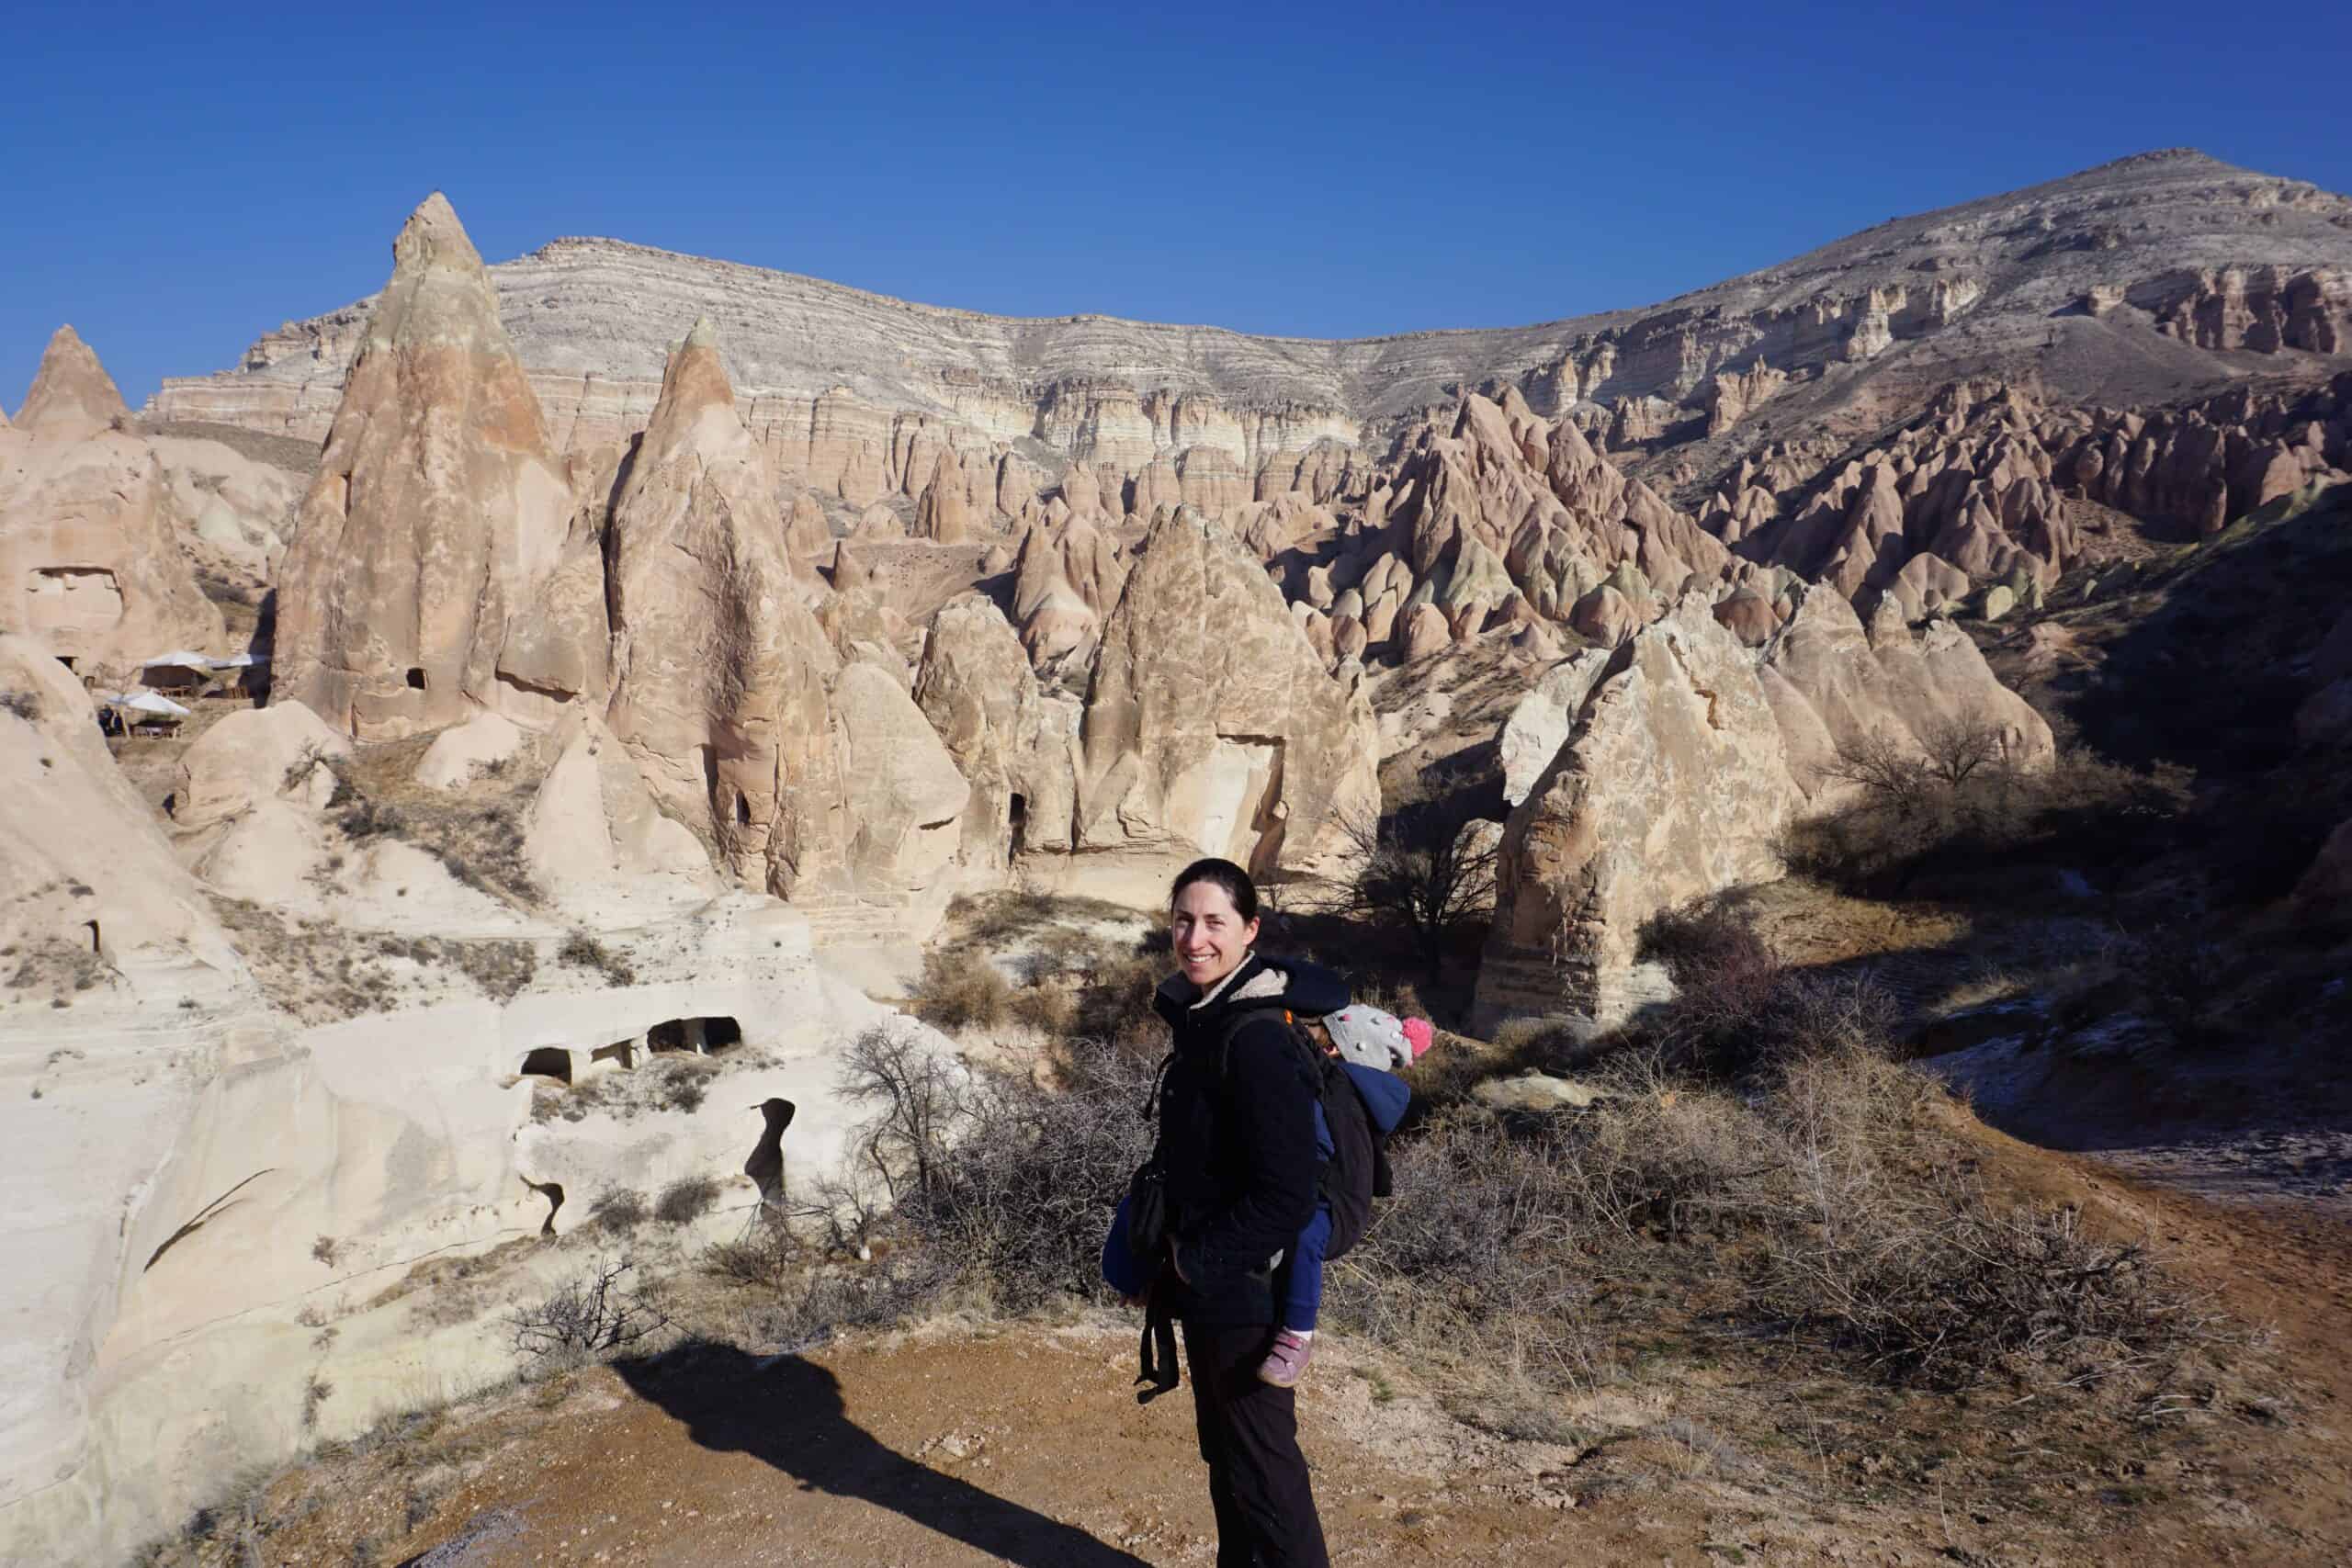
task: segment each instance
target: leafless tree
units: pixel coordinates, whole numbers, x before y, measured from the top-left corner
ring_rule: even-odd
[[[1331,912],[1391,925],[1408,934],[1431,976],[1439,970],[1448,942],[1467,924],[1490,917],[1494,907],[1500,832],[1498,826],[1445,800],[1410,803],[1378,819],[1360,816],[1341,823],[1355,852],[1352,870],[1340,882],[1329,908]]]
[[[1884,729],[1840,746],[1834,760],[1821,769],[1825,778],[1854,783],[1905,817],[1916,812],[1932,797],[1960,789],[1973,776],[2004,761],[2007,743],[1999,727],[1980,719],[1944,719],[1929,724],[1910,742]]]
[[[1998,727],[1983,719],[1954,718],[1937,721],[1919,732],[1926,767],[1933,777],[1949,787],[1959,788],[1980,771],[1999,766],[2007,758],[2006,738]]]
[[[894,1202],[908,1194],[927,1195],[936,1190],[942,1159],[962,1123],[969,1118],[968,1088],[964,1072],[910,1034],[876,1026],[859,1034],[844,1055],[841,1074],[841,1091],[852,1102],[877,1107],[876,1114],[858,1130],[858,1147]]]

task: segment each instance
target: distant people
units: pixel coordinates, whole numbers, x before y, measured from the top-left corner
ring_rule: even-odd
[[[1170,939],[1181,971],[1159,986],[1154,1005],[1174,1032],[1174,1046],[1158,1097],[1158,1165],[1165,1197],[1164,1243],[1145,1263],[1151,1312],[1180,1323],[1219,1539],[1218,1568],[1325,1568],[1329,1556],[1297,1433],[1294,1389],[1261,1377],[1281,1327],[1275,1275],[1317,1212],[1317,1066],[1291,1030],[1290,1009],[1318,1015],[1346,1005],[1345,986],[1312,965],[1272,966],[1251,951],[1260,932],[1257,893],[1247,873],[1228,861],[1207,858],[1186,867],[1171,887]]]

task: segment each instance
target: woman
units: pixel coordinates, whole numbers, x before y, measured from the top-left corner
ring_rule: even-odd
[[[1170,1245],[1156,1290],[1181,1325],[1219,1536],[1218,1568],[1326,1568],[1328,1554],[1296,1431],[1295,1391],[1258,1377],[1277,1331],[1276,1268],[1315,1212],[1319,1174],[1314,1122],[1317,1087],[1284,1013],[1322,1014],[1347,1005],[1345,987],[1327,972],[1304,964],[1271,965],[1251,951],[1259,932],[1257,895],[1248,874],[1230,862],[1208,858],[1186,867],[1171,888],[1171,943],[1181,970],[1159,987],[1154,1005],[1174,1032],[1174,1052],[1159,1097],[1159,1148],[1167,1174]]]

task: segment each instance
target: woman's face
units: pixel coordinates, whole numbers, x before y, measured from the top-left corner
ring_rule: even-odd
[[[1171,908],[1171,946],[1186,978],[1204,990],[1238,967],[1259,933],[1258,920],[1242,921],[1227,890],[1213,881],[1200,880],[1189,884],[1179,892]]]

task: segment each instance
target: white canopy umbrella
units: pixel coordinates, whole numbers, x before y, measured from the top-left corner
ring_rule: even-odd
[[[180,667],[199,671],[208,671],[214,667],[214,661],[204,654],[183,649],[142,660],[141,667]]]
[[[153,716],[186,717],[191,716],[191,710],[155,693],[143,691],[130,694],[111,694],[102,698],[108,705]]]

